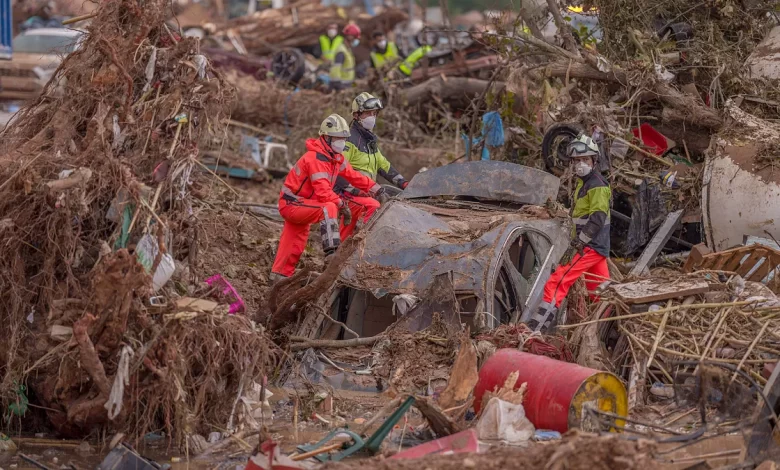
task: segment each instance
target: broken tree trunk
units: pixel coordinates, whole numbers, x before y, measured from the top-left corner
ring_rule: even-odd
[[[682,121],[689,124],[694,124],[700,127],[714,130],[720,128],[723,124],[723,120],[717,111],[702,105],[696,97],[683,93],[677,90],[670,85],[660,81],[656,81],[653,91],[658,95],[659,100],[673,110],[664,111],[664,119]]]
[[[371,337],[367,337],[355,338],[347,340],[311,340],[306,338],[295,336],[290,337],[290,341],[298,341],[300,342],[290,344],[290,351],[299,351],[314,347],[319,348],[342,348],[369,345],[372,345],[382,338],[383,334]]]
[[[442,411],[440,407],[427,398],[417,396],[414,405],[420,411],[430,424],[432,429],[437,435],[442,437],[454,434],[464,429],[456,423]]]
[[[413,106],[425,102],[435,95],[446,101],[453,101],[469,103],[471,99],[480,95],[489,86],[490,82],[485,80],[461,77],[447,77],[439,75],[424,82],[402,91],[399,97],[400,101],[406,105]],[[504,87],[504,83],[500,82],[493,82],[494,90],[501,91]]]
[[[705,106],[695,97],[679,91],[672,86],[657,79],[649,91],[668,108],[664,112],[664,120],[689,123],[705,129],[715,130],[723,126],[723,120],[717,110]],[[594,67],[590,62],[583,59],[577,60],[566,55],[566,60],[554,62],[540,69],[534,69],[531,73],[544,73],[545,76],[562,78],[566,77],[613,82],[628,85],[628,77],[625,72],[614,68],[608,72],[603,72]],[[594,60],[592,56],[588,55],[589,60]]]
[[[355,251],[358,245],[362,242],[363,238],[356,230],[354,235],[342,243],[322,274],[309,284],[297,290],[285,297],[270,319],[270,330],[277,330],[295,320],[296,310],[292,307],[302,308],[306,303],[316,301],[336,280],[342,267],[347,260]]]
[[[565,22],[560,12],[560,8],[558,5],[556,0],[547,0],[548,7],[558,29],[558,33],[562,38],[566,49],[574,54],[579,55],[578,48],[573,36],[571,27]]]

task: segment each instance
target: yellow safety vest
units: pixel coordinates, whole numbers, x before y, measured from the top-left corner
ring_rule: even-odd
[[[398,60],[400,57],[396,45],[392,42],[388,42],[385,53],[383,54],[373,51],[370,54],[371,59],[373,64],[375,68],[379,69],[384,66],[388,62],[392,62]]]
[[[416,64],[432,50],[431,46],[426,45],[417,49],[404,60],[399,66],[399,70],[407,76],[410,76]]]
[[[355,60],[354,56],[347,46],[343,43],[338,46],[333,55],[334,61],[330,69],[330,80],[340,82],[353,82],[355,77]],[[335,63],[335,58],[340,53],[344,53],[344,64],[339,64]]]
[[[331,40],[327,35],[322,35],[319,37],[319,41],[322,53],[322,58],[332,61],[335,57],[336,50],[339,46],[343,44],[344,39],[341,35],[337,35],[336,37]]]

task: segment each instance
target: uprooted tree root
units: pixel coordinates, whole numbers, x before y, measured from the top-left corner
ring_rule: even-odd
[[[197,201],[190,196],[190,185],[198,183],[198,149],[218,130],[235,92],[198,52],[197,40],[177,38],[163,23],[169,3],[162,0],[121,0],[102,4],[80,49],[64,60],[36,103],[22,110],[4,132],[0,164],[0,300],[3,307],[0,332],[6,339],[0,350],[0,371],[5,402],[15,399],[13,383],[27,383],[58,433],[77,437],[106,428],[140,434],[163,429],[180,444],[187,434],[209,431],[233,417],[238,396],[261,379],[276,360],[272,343],[244,316],[182,311],[169,307],[151,313],[145,305],[151,293],[151,276],[166,252],[197,272]],[[144,233],[157,241],[159,249],[151,267],[144,268],[133,251]],[[122,380],[127,372],[125,391],[117,401],[113,390]],[[122,405],[119,414],[111,421],[105,404]],[[68,338],[51,334],[52,327],[73,333]]]

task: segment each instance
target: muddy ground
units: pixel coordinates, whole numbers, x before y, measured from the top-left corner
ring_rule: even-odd
[[[655,447],[650,441],[626,441],[616,437],[608,438],[575,435],[561,442],[549,445],[531,445],[527,448],[492,448],[489,453],[477,454],[435,455],[413,460],[377,459],[370,462],[364,461],[349,462],[325,465],[322,470],[348,470],[368,467],[378,470],[448,470],[476,468],[481,470],[580,469],[646,469],[653,465],[651,454]]]

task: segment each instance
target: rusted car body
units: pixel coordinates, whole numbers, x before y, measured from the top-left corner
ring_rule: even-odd
[[[426,171],[415,176],[404,193],[383,206],[364,229],[365,242],[347,262],[336,282],[337,287],[330,297],[331,314],[362,336],[376,335],[404,316],[412,329],[420,329],[430,324],[433,311],[446,315],[450,321],[470,324],[474,328],[490,328],[502,323],[522,321],[524,313],[538,306],[545,280],[568,246],[570,226],[566,218],[553,218],[543,205],[556,198],[559,186],[558,178],[545,172],[510,163],[485,161],[454,164]],[[409,311],[399,306],[410,299],[420,299]],[[337,337],[339,330],[322,331],[321,337]]]

